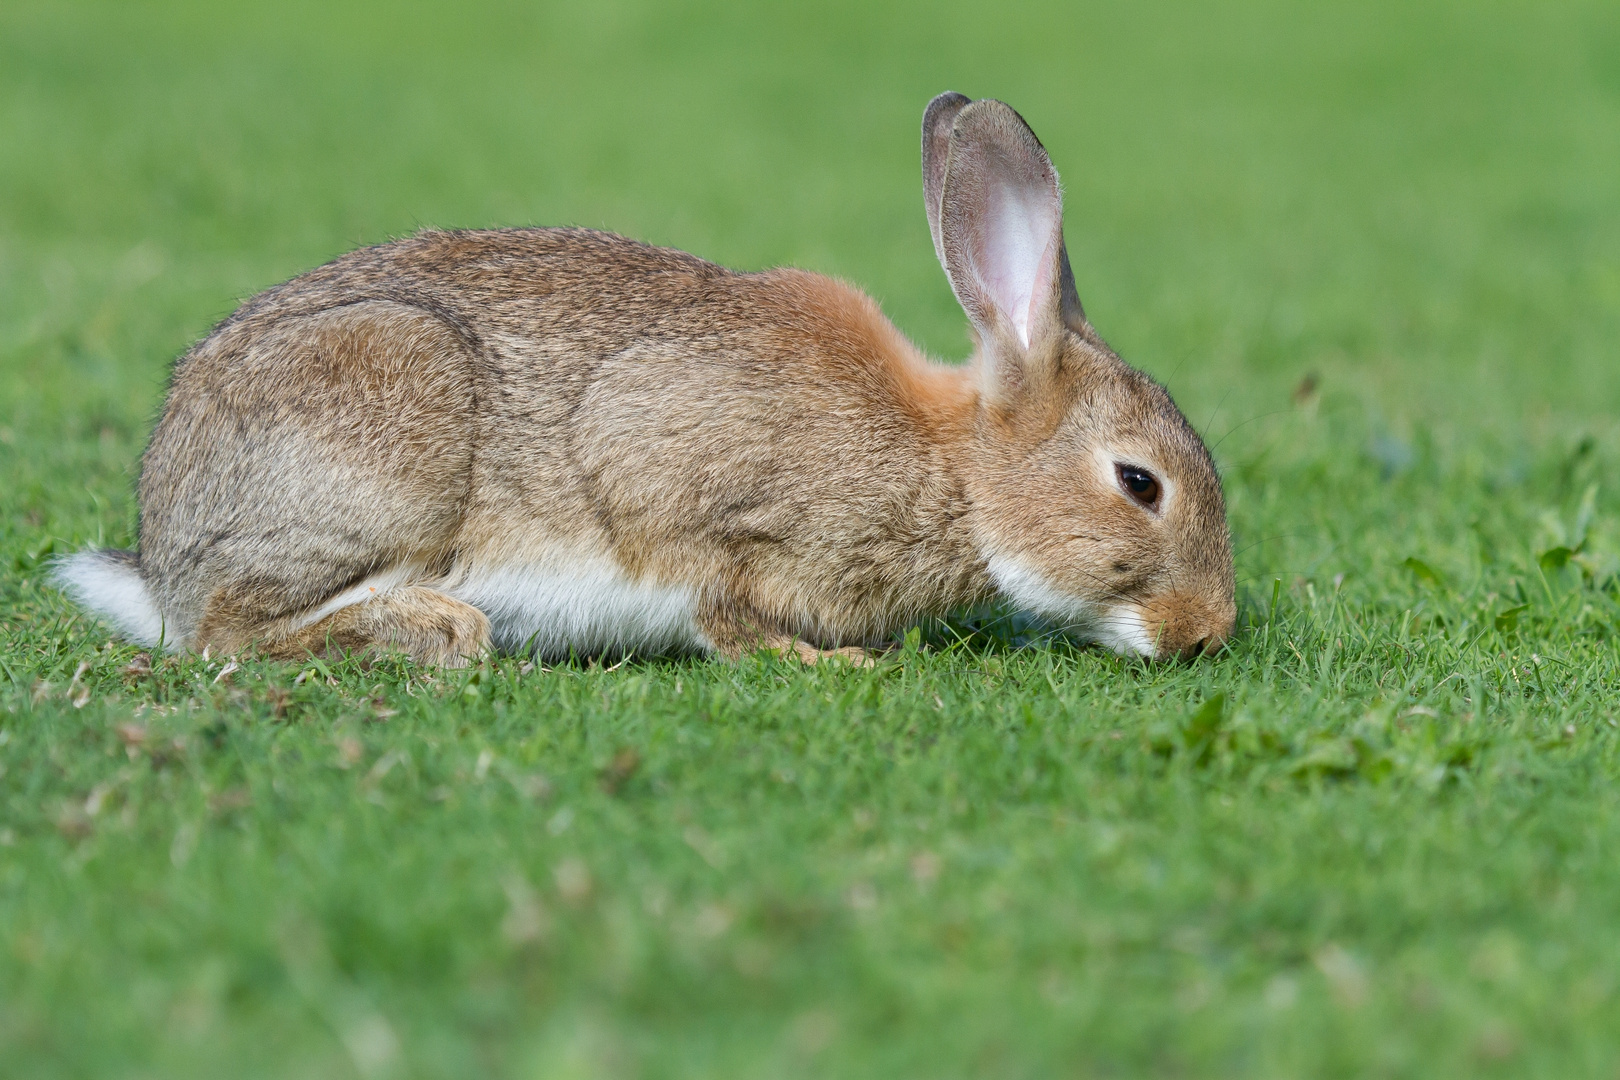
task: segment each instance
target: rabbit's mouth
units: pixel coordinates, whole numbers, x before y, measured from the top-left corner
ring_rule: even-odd
[[[1159,651],[1159,643],[1150,631],[1144,614],[1138,606],[1127,601],[1100,602],[1063,591],[1026,563],[1014,557],[997,554],[987,558],[987,569],[1002,596],[1022,610],[1052,622],[1055,628],[1104,647],[1122,656],[1154,657]]]

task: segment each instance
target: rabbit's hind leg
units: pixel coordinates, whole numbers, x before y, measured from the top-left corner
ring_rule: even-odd
[[[490,622],[481,610],[425,586],[403,586],[340,609],[304,626],[271,626],[258,633],[249,632],[261,654],[271,658],[297,660],[312,654],[325,657],[364,652],[402,652],[421,664],[459,668],[491,647]]]
[[[439,317],[407,304],[371,301],[279,320],[246,340],[212,341],[180,366],[162,420],[143,461],[139,572],[165,617],[168,638],[190,649],[232,652],[274,641],[303,641],[302,632],[352,607],[392,597],[369,617],[352,612],[325,624],[336,640],[411,642],[432,655],[421,628],[453,609],[462,623],[471,616],[446,598],[413,601],[403,588],[434,580],[449,569],[472,488],[472,457],[477,440],[475,355]]]

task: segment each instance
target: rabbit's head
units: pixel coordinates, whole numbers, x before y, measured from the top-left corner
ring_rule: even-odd
[[[1161,386],[1121,361],[1094,332],[1081,309],[1064,246],[1059,178],[1039,141],[1015,110],[1000,102],[947,93],[930,103],[922,125],[925,198],[935,249],[977,336],[978,406],[964,472],[975,509],[974,533],[995,584],[1011,602],[1124,654],[1185,658],[1213,650],[1231,635],[1235,617],[1233,564],[1220,480],[1206,446]]]

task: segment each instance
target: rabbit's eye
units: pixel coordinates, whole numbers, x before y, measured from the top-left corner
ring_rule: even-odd
[[[1149,508],[1155,508],[1159,499],[1161,490],[1159,482],[1153,475],[1142,469],[1126,465],[1118,465],[1117,470],[1121,485],[1136,501]]]

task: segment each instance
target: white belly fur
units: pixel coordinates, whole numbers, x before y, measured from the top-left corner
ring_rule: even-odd
[[[649,655],[708,647],[695,622],[695,589],[684,585],[662,585],[632,580],[610,556],[556,553],[537,561],[500,565],[457,567],[439,587],[447,594],[483,611],[491,622],[494,644],[505,651],[529,648],[546,656],[566,656],[570,650],[583,657],[607,652]]]

